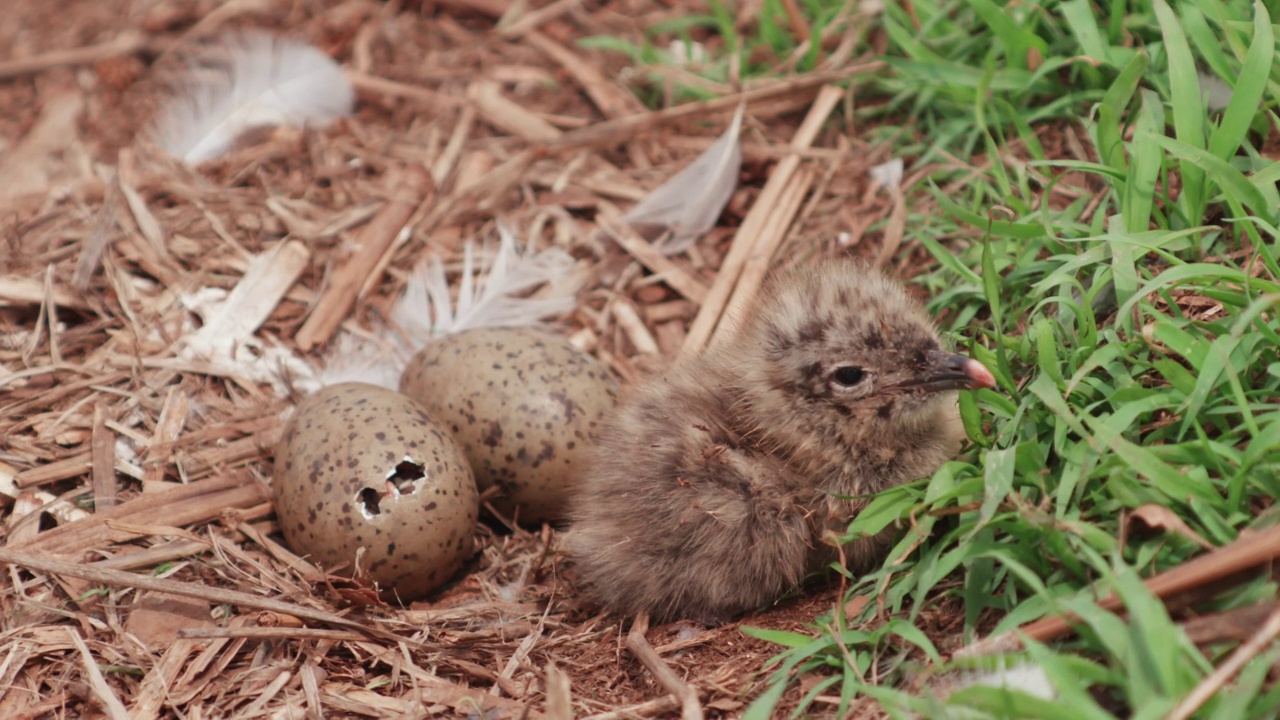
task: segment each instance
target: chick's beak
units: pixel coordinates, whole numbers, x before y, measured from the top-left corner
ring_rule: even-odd
[[[926,367],[917,381],[911,384],[917,389],[931,392],[962,389],[994,388],[996,384],[995,378],[989,370],[979,362],[966,356],[938,351],[929,354]]]

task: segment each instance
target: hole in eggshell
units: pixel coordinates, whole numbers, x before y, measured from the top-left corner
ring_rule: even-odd
[[[385,490],[382,494],[375,488],[368,487],[361,489],[354,500],[364,518],[370,519],[381,514],[380,504],[383,494],[392,499],[415,492],[417,488],[416,482],[426,476],[425,467],[406,456],[403,460],[387,472]]]
[[[407,457],[397,464],[387,476],[388,491],[403,495],[412,494],[416,489],[415,481],[426,476],[424,466]]]
[[[380,495],[376,489],[366,487],[357,494],[356,501],[363,515],[367,518],[379,515],[381,511],[379,507]]]

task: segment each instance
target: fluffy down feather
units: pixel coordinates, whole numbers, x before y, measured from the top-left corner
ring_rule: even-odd
[[[325,125],[352,112],[356,95],[339,64],[315,47],[302,42],[279,38],[262,32],[228,33],[189,67],[184,84],[176,89],[156,120],[154,134],[157,144],[172,156],[191,166],[224,154],[244,132],[257,128],[284,125]]]

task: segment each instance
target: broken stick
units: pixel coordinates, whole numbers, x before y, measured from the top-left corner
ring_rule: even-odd
[[[396,239],[418,206],[432,190],[431,180],[425,169],[415,165],[410,167],[398,177],[392,177],[390,184],[393,195],[359,234],[359,247],[346,263],[335,271],[308,318],[294,338],[299,348],[303,353],[326,343],[344,320],[357,300],[360,289],[364,286],[369,275],[377,268],[384,253]]]
[[[642,612],[637,615],[629,632],[626,643],[628,648],[649,670],[666,690],[681,701],[681,720],[703,720],[703,714],[696,689],[684,682],[658,654],[645,636],[649,626],[649,617],[647,612]]]
[[[771,254],[774,241],[766,231],[780,225],[790,225],[773,219],[801,163],[800,155],[790,154],[778,163],[733,239],[731,247],[687,335],[679,357],[683,361],[700,353],[709,342],[722,318],[744,268],[755,255]],[[844,92],[831,84],[822,87],[809,112],[788,146],[795,151],[809,149],[823,125]],[[747,298],[754,294],[745,289],[738,296]]]

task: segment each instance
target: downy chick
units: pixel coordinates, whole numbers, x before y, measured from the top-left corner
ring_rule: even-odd
[[[832,497],[864,495],[930,475],[958,451],[963,438],[954,390],[995,386],[993,375],[977,361],[945,351],[930,320],[897,282],[852,261],[833,261],[787,275],[769,285],[732,340],[638,387],[611,421],[574,504],[566,544],[590,592],[609,609],[626,614],[647,611],[657,620],[684,618],[714,624],[774,600],[830,556],[820,541],[825,528],[841,531],[867,501]],[[887,536],[857,540],[844,548],[851,569],[863,569],[883,556]]]

